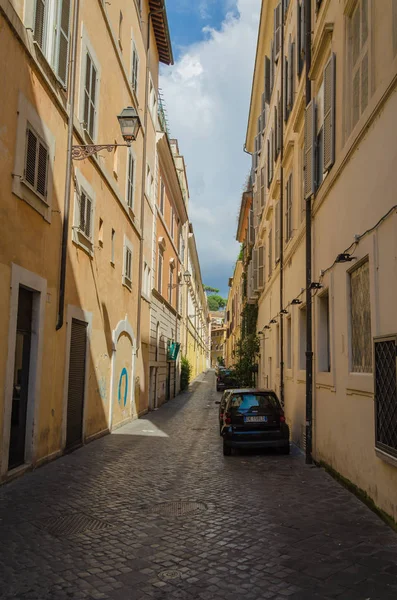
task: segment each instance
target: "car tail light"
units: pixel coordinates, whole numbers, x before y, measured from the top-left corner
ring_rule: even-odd
[[[286,421],[284,414],[281,414],[280,417],[280,421],[281,423],[285,423]]]
[[[220,413],[220,418],[223,418],[223,413]]]
[[[220,377],[218,375],[217,380],[218,383],[220,381]]]
[[[230,413],[225,413],[224,416],[224,420],[227,425],[231,424],[231,418]]]

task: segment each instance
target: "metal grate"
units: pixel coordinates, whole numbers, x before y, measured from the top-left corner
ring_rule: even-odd
[[[175,501],[171,502],[167,502],[158,504],[153,506],[148,509],[149,513],[166,516],[177,517],[199,512],[201,512],[207,509],[207,507],[204,503],[192,501]]]
[[[173,580],[177,579],[181,577],[181,572],[177,570],[173,569],[175,570],[169,569],[171,570],[164,571],[159,574],[158,577],[164,581]]]
[[[395,336],[381,339],[375,339],[375,402],[376,424],[376,446],[382,450],[397,457],[397,382],[396,359],[397,342]]]
[[[362,373],[372,373],[371,319],[370,294],[369,271],[369,263],[367,259],[366,261],[353,270],[350,275],[351,293],[351,340],[352,362],[352,371]]]
[[[111,525],[103,521],[93,518],[82,513],[73,513],[56,517],[55,517],[43,522],[40,524],[52,535],[56,537],[73,536],[88,531],[97,531],[111,528]]]

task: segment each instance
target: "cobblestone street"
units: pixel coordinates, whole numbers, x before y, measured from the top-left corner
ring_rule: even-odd
[[[191,389],[155,412],[122,428],[116,432],[0,488],[0,597],[31,600],[92,599],[135,600],[141,599],[204,600],[324,599],[328,598],[386,600],[397,599],[397,535],[358,500],[320,469],[306,466],[300,453],[294,448],[290,457],[274,453],[246,453],[224,458],[218,431],[214,374],[210,372],[192,385]]]

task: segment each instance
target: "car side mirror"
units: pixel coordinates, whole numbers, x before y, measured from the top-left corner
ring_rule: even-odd
[[[221,402],[218,400],[214,402],[214,403],[219,405]]]

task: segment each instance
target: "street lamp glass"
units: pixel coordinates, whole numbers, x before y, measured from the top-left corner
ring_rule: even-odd
[[[187,284],[189,283],[191,279],[191,275],[189,271],[185,271],[184,275],[183,275],[185,283]]]
[[[124,108],[120,115],[117,116],[120,126],[122,135],[125,142],[129,143],[135,140],[138,134],[141,125],[139,117],[136,111],[133,107]]]

